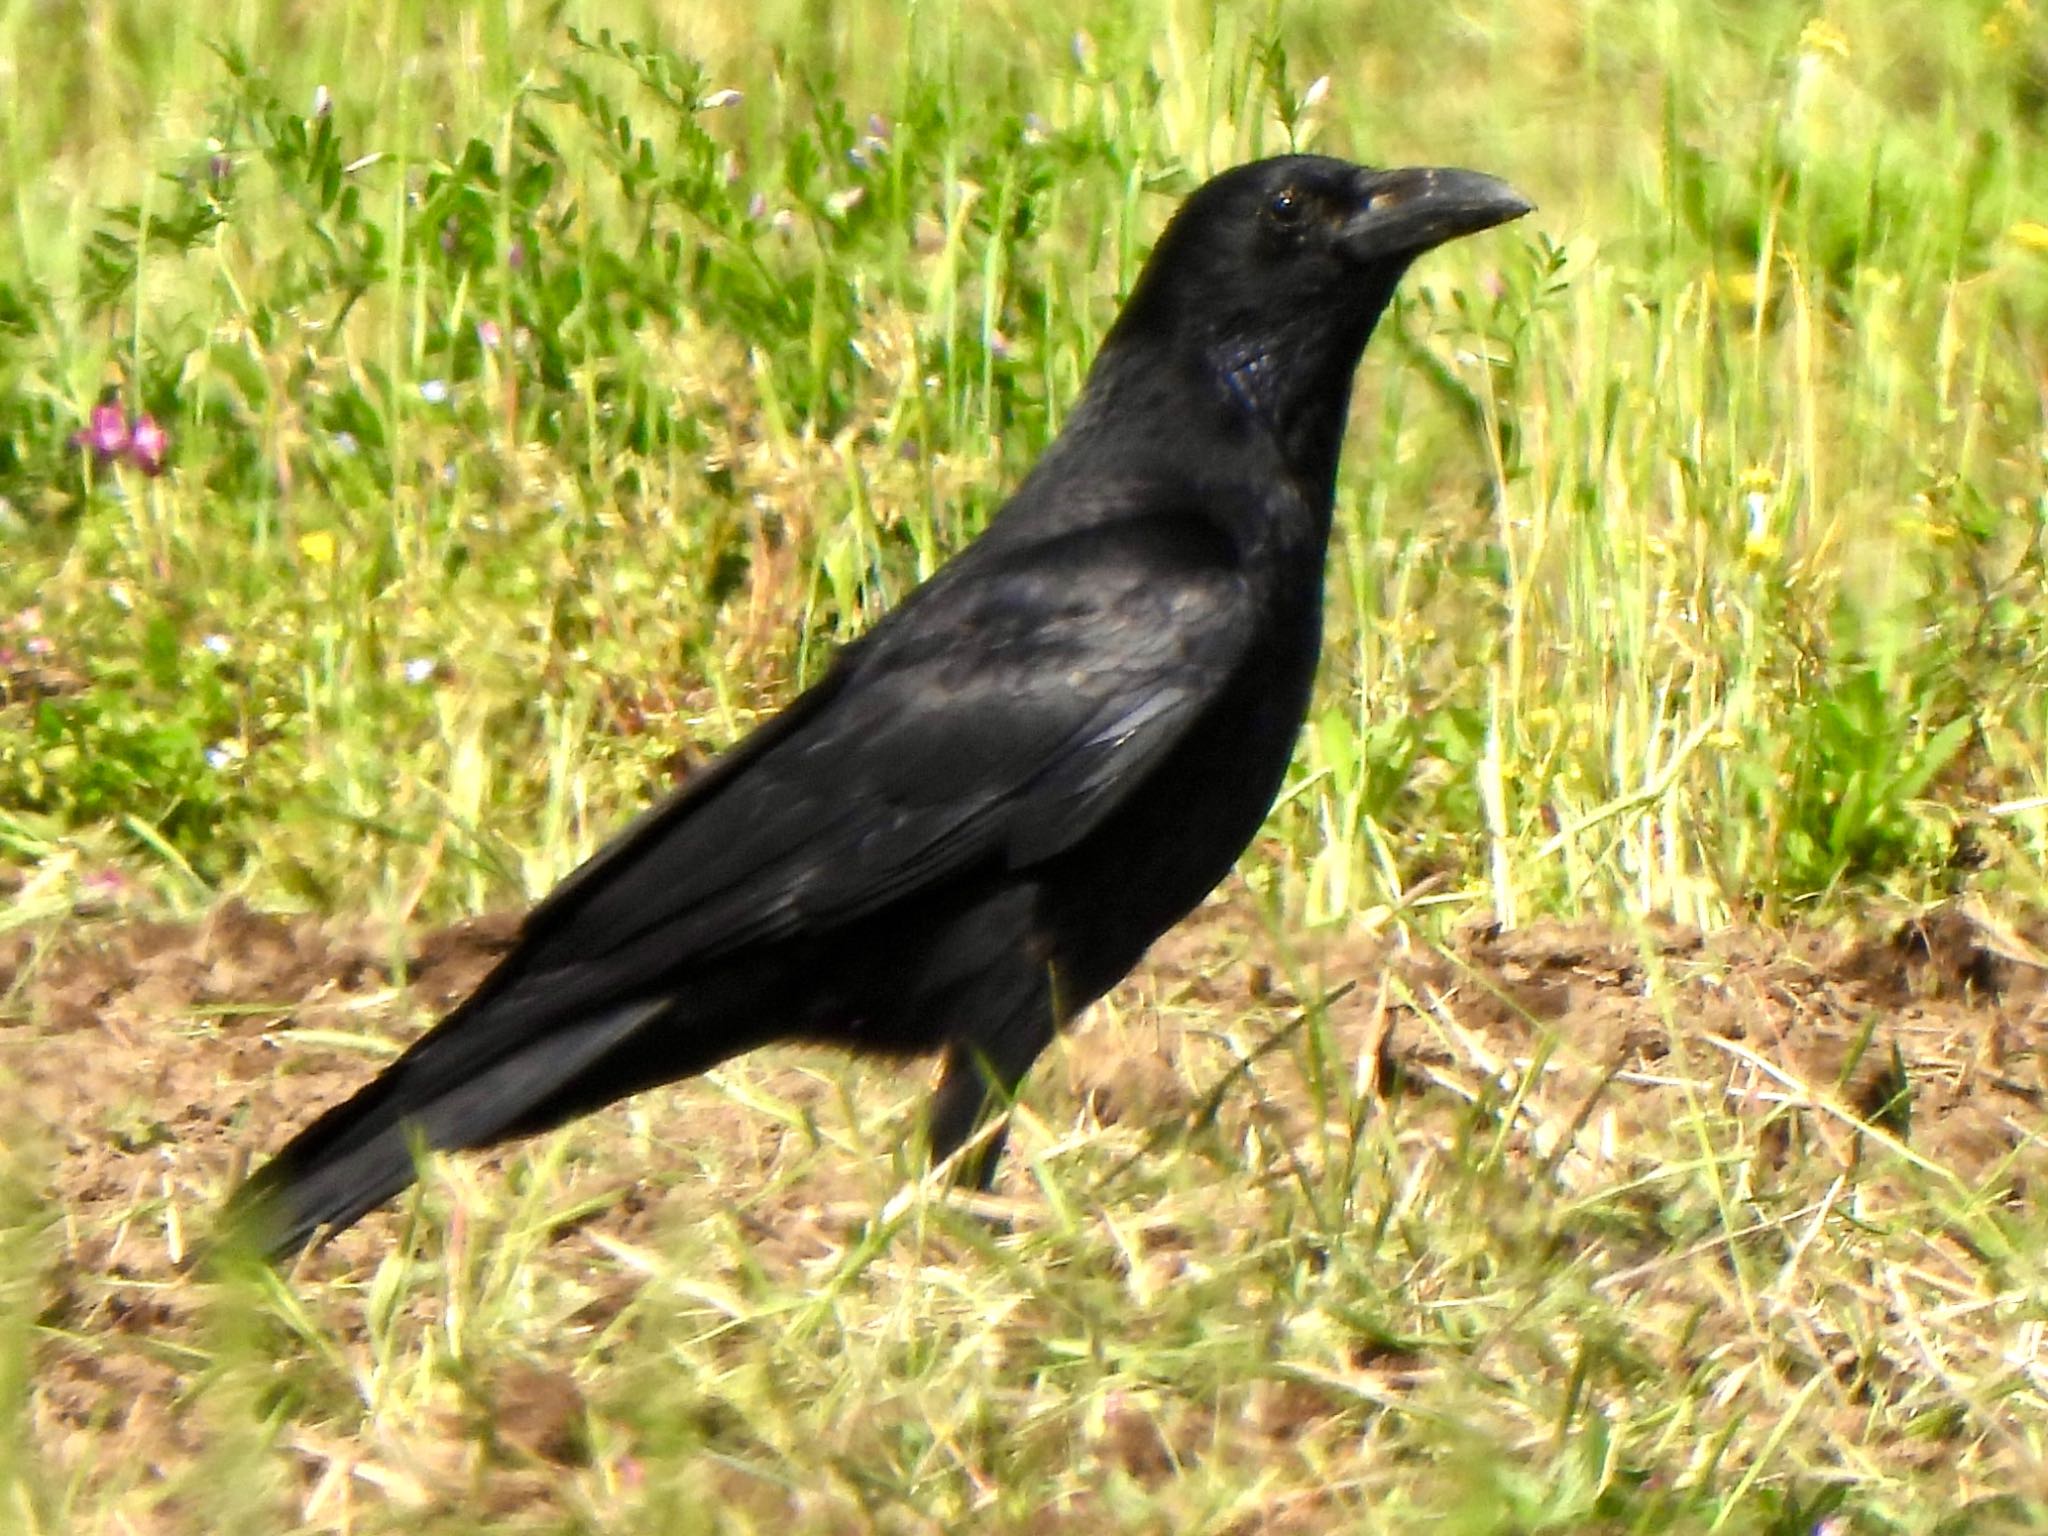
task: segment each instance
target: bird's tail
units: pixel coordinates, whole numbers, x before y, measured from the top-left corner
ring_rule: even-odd
[[[469,1029],[436,1029],[355,1096],[315,1120],[237,1190],[228,1203],[224,1227],[234,1240],[274,1260],[297,1251],[322,1233],[345,1228],[413,1182],[416,1144],[440,1151],[475,1146],[546,1129],[625,1090],[614,1066],[619,1048],[671,1005],[666,999],[625,1002],[533,1037],[490,1026],[501,1021],[474,1018]]]

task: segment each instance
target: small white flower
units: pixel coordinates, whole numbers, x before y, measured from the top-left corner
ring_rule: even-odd
[[[715,110],[738,104],[744,100],[744,93],[737,89],[725,88],[711,92],[699,102],[699,110]]]
[[[311,115],[315,119],[328,117],[332,113],[333,100],[330,90],[325,84],[318,84],[313,92]]]
[[[231,642],[225,634],[211,633],[202,638],[202,648],[215,655],[222,656],[229,654],[231,647]]]
[[[359,446],[358,441],[352,433],[344,430],[333,433],[332,442],[336,450],[342,454],[352,456],[357,453]]]
[[[403,667],[403,675],[407,683],[416,686],[426,683],[434,677],[438,664],[434,659],[425,657],[417,657],[406,660]]]
[[[438,405],[446,403],[450,396],[449,386],[444,379],[428,379],[420,383],[418,387],[421,398],[430,404]]]

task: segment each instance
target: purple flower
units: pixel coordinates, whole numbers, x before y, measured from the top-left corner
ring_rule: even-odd
[[[102,464],[118,458],[128,450],[131,439],[130,430],[125,413],[118,404],[106,403],[95,407],[89,416],[87,425],[72,437],[74,445],[90,449]]]
[[[867,125],[867,132],[853,150],[849,151],[849,158],[854,164],[864,167],[869,165],[876,159],[887,154],[891,145],[892,128],[887,119],[877,114],[870,114]]]
[[[160,475],[165,469],[169,450],[169,435],[150,413],[144,412],[135,421],[129,440],[129,456],[132,463],[146,475],[153,477]]]
[[[485,319],[477,322],[475,330],[479,345],[485,349],[497,349],[501,340],[501,332],[499,327],[493,320]]]
[[[524,269],[527,252],[523,240],[516,239],[511,242],[506,259],[508,267],[515,272]]]

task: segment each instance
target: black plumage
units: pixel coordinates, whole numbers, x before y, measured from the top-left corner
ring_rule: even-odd
[[[1106,340],[1066,426],[987,531],[838,657],[823,679],[602,850],[529,914],[515,948],[472,996],[356,1096],[314,1121],[238,1192],[233,1214],[274,1254],[353,1221],[412,1180],[414,1143],[460,1149],[522,1136],[776,1039],[817,1040],[877,1054],[946,1054],[928,1133],[935,1157],[962,1146],[992,1095],[1009,1095],[1060,1025],[1115,983],[1228,872],[1272,805],[1306,712],[1319,648],[1325,551],[1352,376],[1373,327],[1411,259],[1438,243],[1519,217],[1529,206],[1499,180],[1454,169],[1373,170],[1322,157],[1286,156],[1226,171],[1192,194],[1162,235]],[[986,1179],[998,1144],[992,1137],[970,1173]]]

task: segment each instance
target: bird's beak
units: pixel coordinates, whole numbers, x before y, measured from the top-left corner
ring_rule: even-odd
[[[1506,183],[1494,177],[1463,169],[1418,167],[1371,172],[1364,178],[1358,210],[1349,217],[1339,235],[1340,247],[1349,257],[1362,262],[1414,256],[1445,242],[1502,224],[1531,212],[1534,206]]]

